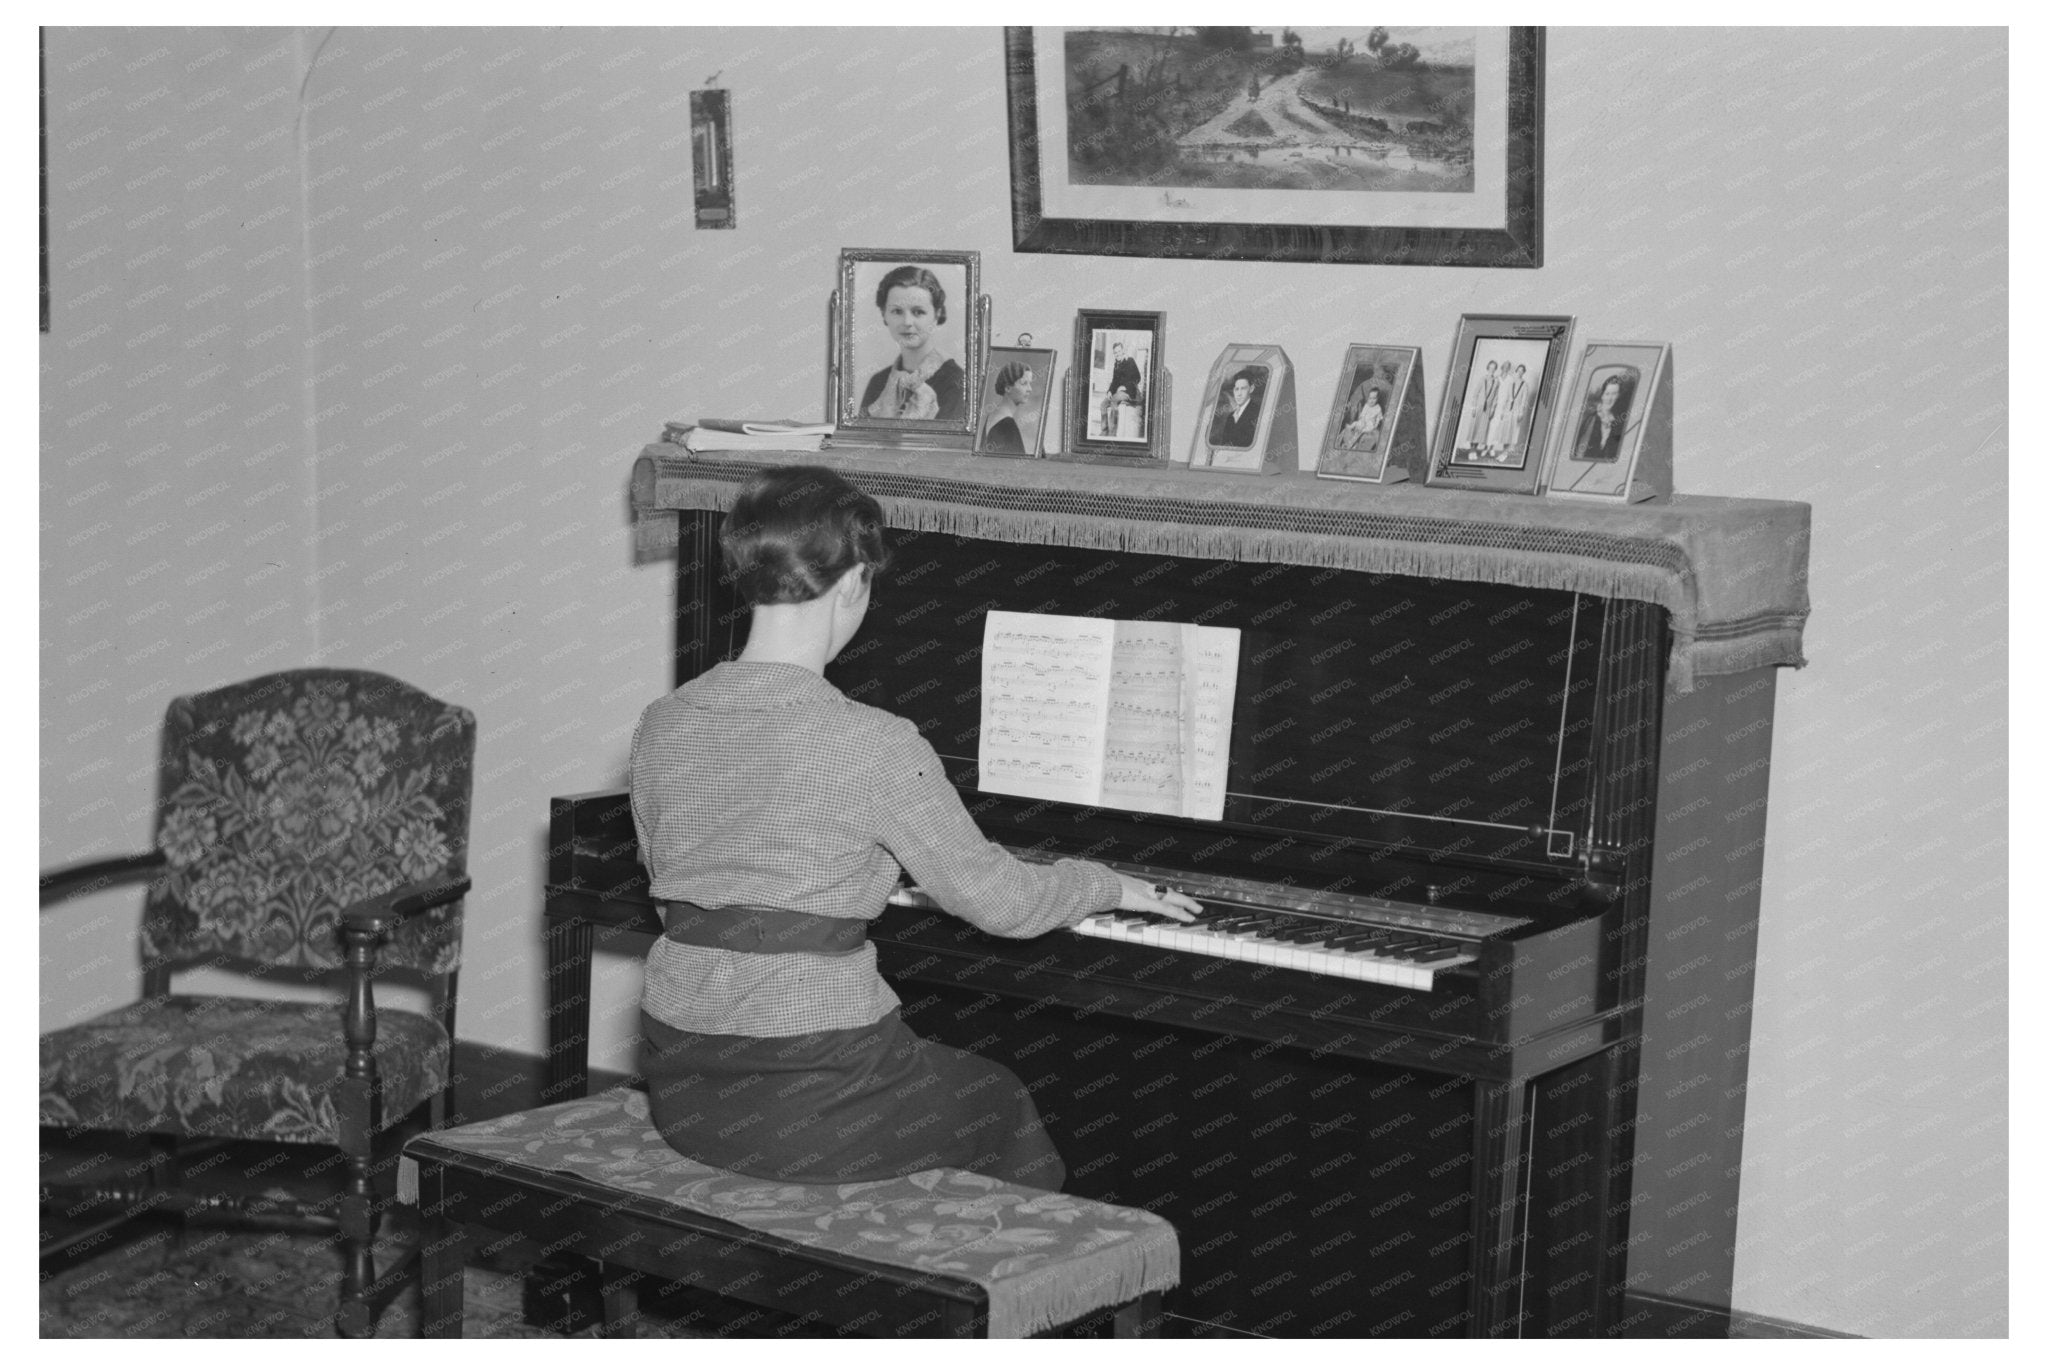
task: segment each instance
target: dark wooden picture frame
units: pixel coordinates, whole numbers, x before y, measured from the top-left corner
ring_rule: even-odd
[[[1307,224],[1278,221],[1174,221],[1172,214],[1190,201],[1173,187],[1153,187],[1145,209],[1114,217],[1051,216],[1048,212],[1041,160],[1048,143],[1040,96],[1040,71],[1049,57],[1037,50],[1032,27],[1006,27],[1005,40],[1009,119],[1013,242],[1017,251],[1077,254],[1307,262],[1533,268],[1542,265],[1545,29],[1531,25],[1507,28],[1503,99],[1505,120],[1499,226],[1421,226],[1371,221],[1369,204],[1358,222]],[[1258,190],[1230,191],[1246,204]]]
[[[1077,314],[1065,412],[1064,454],[1069,457],[1120,463],[1166,461],[1169,393],[1163,351],[1165,320],[1164,313],[1081,309]],[[1136,395],[1129,392],[1129,374],[1135,369],[1141,389]]]

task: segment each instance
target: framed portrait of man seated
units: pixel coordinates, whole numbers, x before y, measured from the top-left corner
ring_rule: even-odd
[[[1559,426],[1544,479],[1546,496],[1614,503],[1642,502],[1671,494],[1672,374],[1670,346],[1664,343],[1588,341],[1565,390]]]
[[[1460,319],[1427,473],[1427,484],[1526,494],[1537,493],[1551,425],[1568,358],[1573,319],[1568,316],[1466,315]]]
[[[981,293],[979,254],[972,251],[842,249],[834,305],[832,415],[838,443],[971,450],[979,432],[986,305]]]
[[[1204,387],[1202,409],[1190,443],[1189,464],[1192,469],[1259,474],[1293,469],[1297,448],[1291,363],[1278,345],[1235,343],[1225,347],[1212,366]]]
[[[1066,395],[1064,458],[1109,463],[1165,461],[1169,385],[1164,362],[1164,313],[1082,309],[1076,316],[1073,359]]]

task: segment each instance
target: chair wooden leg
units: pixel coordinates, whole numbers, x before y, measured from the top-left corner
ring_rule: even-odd
[[[376,1217],[369,1159],[353,1157],[348,1160],[348,1174],[338,1208],[343,1259],[341,1291],[337,1327],[340,1336],[363,1339],[373,1334],[374,1324],[368,1293],[376,1278],[372,1251]]]
[[[1150,1292],[1116,1309],[1113,1321],[1113,1336],[1118,1339],[1155,1338],[1159,1335],[1160,1296],[1157,1292]]]
[[[464,1306],[464,1269],[469,1238],[463,1226],[445,1219],[431,1217],[422,1229],[420,1248],[422,1308],[422,1335],[429,1338],[453,1339],[462,1337]]]

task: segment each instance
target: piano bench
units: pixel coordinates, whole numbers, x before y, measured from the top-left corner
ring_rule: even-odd
[[[469,1247],[521,1238],[598,1261],[604,1303],[601,1335],[631,1335],[636,1310],[635,1285],[642,1276],[686,1284],[853,1334],[883,1337],[1021,1337],[1049,1332],[1113,1309],[1115,1337],[1156,1336],[1161,1292],[1179,1282],[1179,1246],[1173,1226],[1152,1213],[1021,1186],[959,1170],[941,1169],[883,1181],[826,1185],[761,1180],[698,1163],[670,1149],[650,1122],[644,1093],[623,1089],[492,1120],[423,1134],[405,1144],[398,1198],[420,1207],[424,1335],[461,1336],[464,1264]]]

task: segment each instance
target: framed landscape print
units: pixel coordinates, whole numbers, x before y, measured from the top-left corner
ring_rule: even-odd
[[[1355,344],[1347,348],[1315,465],[1318,476],[1364,482],[1389,483],[1405,481],[1426,455],[1420,371],[1420,350],[1414,347]]]
[[[1017,251],[1251,260],[1530,267],[1542,264],[1542,159],[1544,31],[1538,27],[1014,27],[1006,30],[1013,234]]]
[[[1544,482],[1548,496],[1623,503],[1668,496],[1671,491],[1671,348],[1665,343],[1588,341],[1583,348],[1560,407],[1562,411]]]
[[[1083,310],[1077,315],[1067,397],[1065,453],[1071,457],[1116,462],[1166,459],[1167,382],[1163,358],[1164,313]]]
[[[978,431],[983,318],[979,253],[962,251],[844,249],[840,252],[834,340],[834,420],[837,439],[854,444],[913,445],[971,449]]]
[[[1460,318],[1426,480],[1432,485],[1529,494],[1537,492],[1545,448],[1567,359],[1573,321],[1569,316],[1469,315]]]
[[[1053,390],[1056,355],[1052,349],[1020,347],[990,347],[982,403],[977,454],[1032,457],[1042,450],[1042,436]]]

